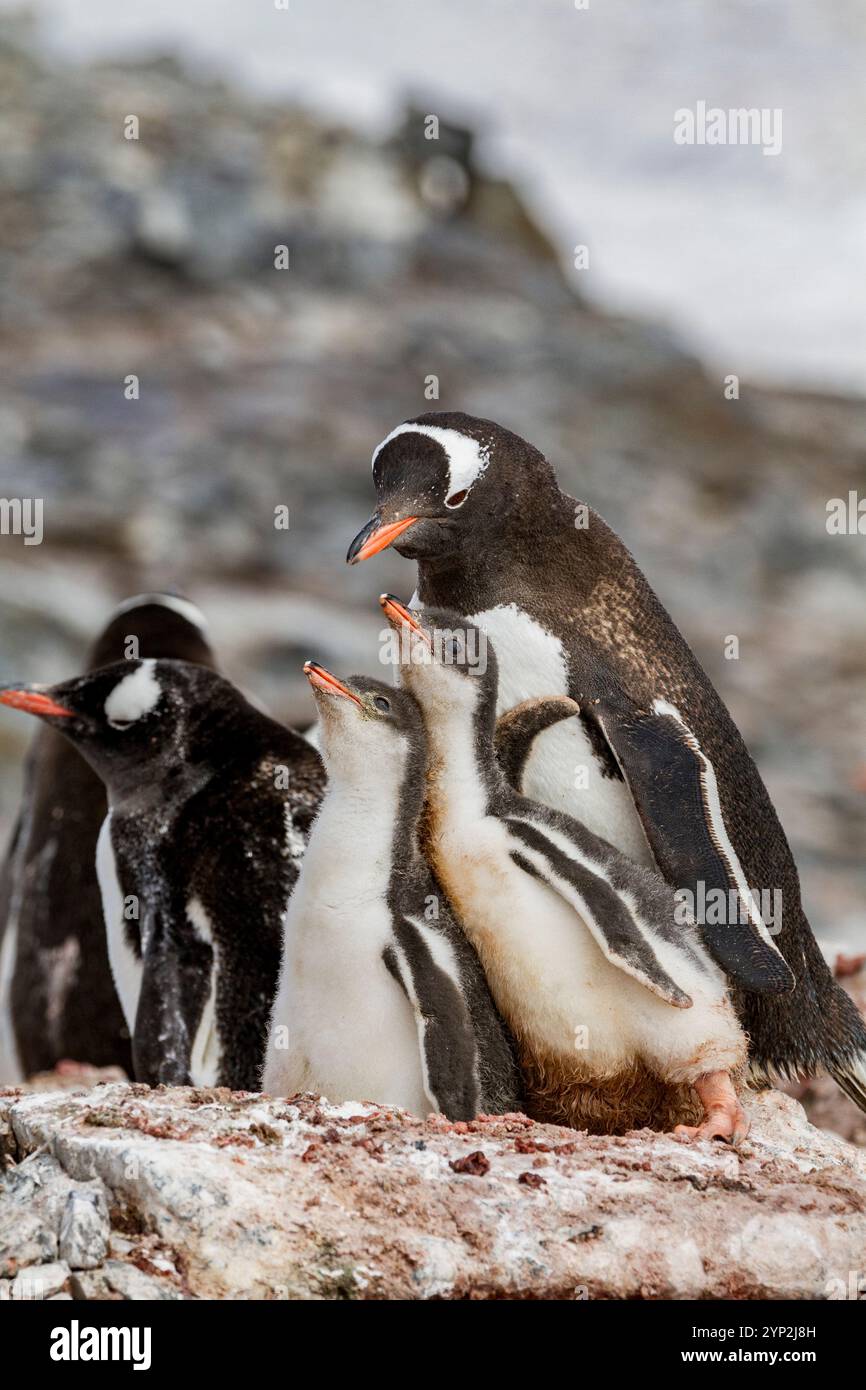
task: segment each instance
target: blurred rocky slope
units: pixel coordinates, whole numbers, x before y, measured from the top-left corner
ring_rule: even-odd
[[[228,670],[289,719],[310,715],[298,664],[311,654],[342,669],[375,668],[379,625],[372,597],[384,588],[410,592],[412,568],[393,554],[350,573],[342,563],[347,543],[371,510],[370,450],[395,423],[426,408],[465,409],[507,423],[549,453],[567,489],[590,500],[624,536],[730,704],[777,801],[805,879],[808,906],[817,927],[852,945],[866,937],[864,833],[866,826],[866,626],[864,537],[827,535],[825,502],[865,483],[866,402],[766,392],[744,379],[737,402],[660,326],[605,315],[575,294],[515,190],[476,171],[470,133],[442,125],[438,142],[424,140],[424,109],[407,111],[404,127],[382,146],[289,108],[246,99],[222,83],[184,72],[172,58],[79,68],[46,66],[27,21],[5,19],[0,57],[0,368],[0,496],[44,497],[45,539],[38,547],[0,536],[0,673],[47,680],[68,674],[116,595],[174,583],[203,604]],[[0,805],[8,826],[27,728],[9,715],[0,729]],[[290,530],[274,529],[274,507],[290,507]],[[124,399],[124,378],[139,377],[140,399]],[[274,268],[276,246],[289,247],[290,269]],[[727,636],[739,637],[739,660],[724,659]],[[126,117],[138,117],[139,140],[124,138]],[[429,376],[439,378],[439,401],[424,398]]]

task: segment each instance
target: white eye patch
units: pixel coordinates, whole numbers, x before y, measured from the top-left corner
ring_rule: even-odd
[[[391,441],[402,434],[411,433],[427,436],[440,444],[446,455],[448,463],[448,480],[446,500],[454,495],[467,492],[486,470],[490,462],[489,447],[458,431],[437,426],[404,423],[393,430],[378,446],[374,452],[372,461],[374,466],[379,453]],[[452,506],[459,506],[465,497]]]
[[[161,696],[161,687],[154,673],[155,659],[146,659],[128,675],[122,678],[110,693],[105,702],[104,709],[107,720],[112,727],[123,727],[137,721],[153,709]]]

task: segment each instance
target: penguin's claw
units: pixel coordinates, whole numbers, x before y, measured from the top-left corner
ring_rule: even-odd
[[[749,1122],[738,1099],[729,1073],[712,1073],[695,1081],[695,1089],[705,1108],[705,1120],[698,1126],[677,1125],[674,1131],[674,1136],[688,1142],[704,1139],[712,1140],[720,1139],[737,1147],[749,1134]]]
[[[714,1140],[718,1139],[729,1143],[736,1147],[748,1136],[749,1124],[742,1109],[738,1107],[738,1114],[731,1115],[727,1112],[712,1112],[700,1126],[677,1125],[674,1131],[674,1136],[689,1142],[702,1139]]]

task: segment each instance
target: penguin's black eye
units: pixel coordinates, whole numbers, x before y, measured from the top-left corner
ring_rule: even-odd
[[[389,712],[391,708],[390,702],[385,696],[375,696],[373,702],[373,704],[376,709],[384,713]]]
[[[469,489],[464,489],[456,492],[446,499],[445,504],[447,508],[454,509],[459,508],[466,500],[469,494]]]

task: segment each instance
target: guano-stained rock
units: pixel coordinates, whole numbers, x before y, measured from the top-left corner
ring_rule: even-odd
[[[17,1222],[24,1242],[32,1241],[31,1210],[15,1197],[37,1164],[44,1193],[38,1212],[49,1233],[59,1231],[68,1194],[85,1184],[104,1189],[111,1220],[109,1259],[90,1271],[72,1274],[70,1290],[78,1298],[732,1298],[843,1298],[866,1247],[866,1153],[808,1125],[797,1101],[774,1091],[749,1098],[752,1134],[739,1152],[706,1143],[694,1146],[646,1131],[619,1138],[593,1137],[511,1115],[457,1125],[366,1103],[335,1105],[311,1095],[285,1100],[219,1090],[110,1084],[75,1093],[0,1093],[0,1116],[13,1136],[0,1211],[8,1258]],[[460,1161],[481,1152],[486,1163]]]

